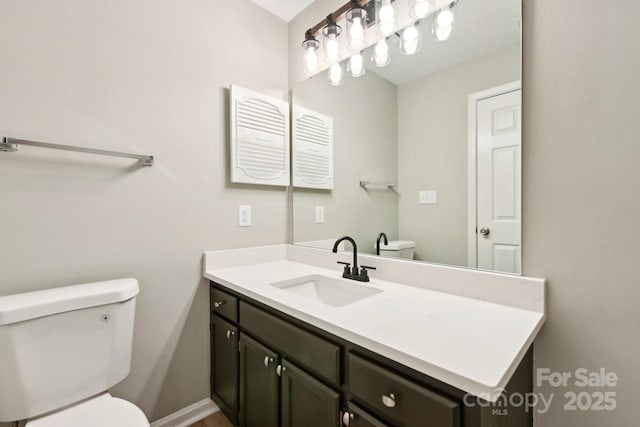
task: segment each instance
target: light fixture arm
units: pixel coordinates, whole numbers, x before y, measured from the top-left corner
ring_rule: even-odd
[[[331,14],[329,15],[334,22],[337,20],[349,10],[352,8],[354,3],[361,7],[362,6],[373,0],[350,0],[343,5]],[[324,27],[327,25],[327,19],[324,19],[309,29],[309,30],[313,36]]]

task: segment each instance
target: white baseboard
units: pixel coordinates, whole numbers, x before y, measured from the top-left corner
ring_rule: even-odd
[[[182,409],[159,420],[152,422],[150,427],[187,427],[196,422],[220,410],[216,404],[209,398],[206,398]]]

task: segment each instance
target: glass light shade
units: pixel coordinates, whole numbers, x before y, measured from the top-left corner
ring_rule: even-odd
[[[421,40],[422,38],[421,33],[418,28],[414,25],[410,25],[403,30],[400,37],[400,49],[403,54],[408,55],[412,55],[419,51],[421,44]]]
[[[323,38],[324,46],[324,50],[325,58],[328,63],[334,63],[338,61],[340,56],[340,44],[338,38],[341,33],[342,28],[334,23],[330,23],[322,29]]]
[[[432,32],[436,40],[441,41],[445,41],[449,39],[453,34],[455,26],[455,17],[454,13],[453,8],[446,8],[437,12],[434,16],[433,23]]]
[[[435,4],[433,0],[409,0],[409,15],[413,18],[418,19],[422,19],[429,15],[433,11],[435,10]]]
[[[388,36],[394,33],[396,29],[395,11],[391,0],[376,0],[376,25],[379,33],[384,36]]]
[[[306,36],[306,38],[302,45],[304,52],[304,70],[305,74],[310,75],[314,74],[318,71],[319,65],[317,51],[320,45],[320,44],[309,32]]]
[[[346,12],[347,32],[347,45],[350,50],[355,51],[361,50],[365,45],[364,34],[367,24],[367,14],[366,10],[360,7],[355,7]]]
[[[344,82],[343,70],[341,64],[336,62],[329,68],[328,73],[328,82],[333,86],[341,86]]]
[[[390,62],[389,47],[387,43],[386,39],[382,39],[374,46],[371,59],[374,66],[379,67],[383,67],[389,64]]]
[[[357,53],[349,58],[347,65],[347,70],[351,76],[356,78],[364,75],[366,71],[364,64],[364,59],[360,53]]]

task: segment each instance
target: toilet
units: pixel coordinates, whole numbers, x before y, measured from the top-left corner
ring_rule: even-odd
[[[31,427],[150,427],[144,414],[137,406],[125,400],[111,396],[108,389],[126,378],[130,371],[136,295],[140,292],[137,280],[131,278],[64,287],[0,297],[0,422],[21,421],[20,425]]]
[[[381,242],[380,247],[380,256],[384,257],[393,258],[412,259],[414,258],[415,242],[406,240],[389,240],[386,245]]]

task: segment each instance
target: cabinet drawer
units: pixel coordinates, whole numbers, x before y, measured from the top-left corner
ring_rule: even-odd
[[[340,347],[319,337],[286,322],[253,306],[241,301],[240,306],[240,325],[275,349],[283,353],[300,366],[331,383],[340,386]]]
[[[238,299],[235,297],[219,289],[211,287],[210,292],[210,309],[237,324],[238,321]]]
[[[348,353],[348,389],[358,400],[377,411],[386,419],[405,426],[454,427],[460,427],[460,407],[458,403],[410,381],[356,355]]]

